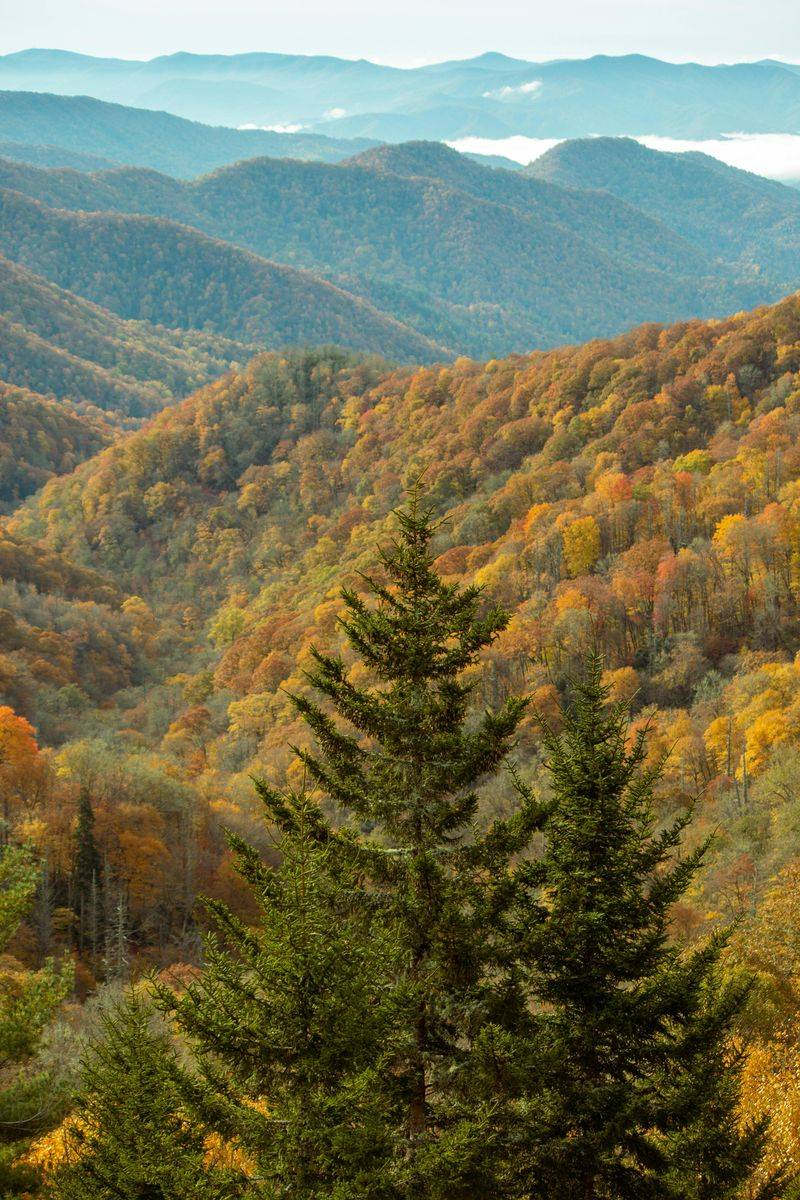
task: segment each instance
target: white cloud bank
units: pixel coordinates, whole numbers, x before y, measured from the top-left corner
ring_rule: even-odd
[[[304,130],[306,126],[299,124],[284,124],[262,125],[252,123],[248,123],[237,126],[238,130],[256,130],[287,134],[295,134]]]
[[[739,133],[706,140],[675,139],[653,135],[638,135],[635,140],[653,149],[677,152],[700,151],[733,166],[774,179],[800,181],[800,135],[788,134],[752,134]],[[501,139],[469,137],[447,143],[461,152],[503,156],[525,165],[539,157],[563,139],[538,139],[518,135]]]
[[[533,80],[517,86],[505,86],[499,89],[492,91],[487,91],[483,93],[483,98],[506,99],[518,96],[527,96],[534,95],[540,91],[543,83],[539,80]]]

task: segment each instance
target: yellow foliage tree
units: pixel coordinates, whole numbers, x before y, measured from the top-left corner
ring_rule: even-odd
[[[562,533],[564,558],[568,573],[573,578],[590,573],[599,560],[601,548],[600,528],[594,517],[587,516],[577,519],[565,527]]]

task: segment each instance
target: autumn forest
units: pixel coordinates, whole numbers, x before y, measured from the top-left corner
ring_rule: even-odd
[[[563,141],[526,166],[429,141],[327,136],[315,128],[246,130],[114,102],[111,66],[85,96],[10,89],[35,67],[1,58],[0,209],[0,1197],[79,1200],[778,1200],[800,1196],[800,211],[799,190],[698,154],[655,150],[623,135]],[[517,92],[514,60],[488,55],[469,69]],[[461,64],[439,64],[451,102],[471,96]]]

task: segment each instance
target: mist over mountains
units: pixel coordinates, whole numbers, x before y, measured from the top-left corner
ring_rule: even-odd
[[[79,95],[150,109],[163,110],[197,121],[220,125],[295,126],[319,134],[398,141],[420,138],[447,140],[467,136],[501,138],[514,134],[566,138],[600,134],[647,134],[699,138],[739,131],[796,133],[800,125],[800,74],[789,65],[773,60],[724,66],[668,63],[641,55],[534,63],[490,52],[476,58],[407,69],[331,57],[257,53],[222,56],[179,53],[144,61],[92,57],[56,50],[30,50],[0,57],[0,88]]]

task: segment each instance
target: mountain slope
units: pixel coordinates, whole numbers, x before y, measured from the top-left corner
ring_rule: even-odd
[[[288,695],[302,690],[311,646],[338,647],[339,588],[363,586],[360,572],[374,569],[375,547],[392,535],[391,511],[420,472],[441,525],[434,548],[444,575],[480,585],[513,616],[487,659],[479,703],[524,690],[547,713],[593,642],[605,653],[609,685],[651,714],[656,754],[673,749],[666,797],[679,806],[724,768],[724,740],[704,742],[704,731],[720,716],[742,724],[728,755],[746,745],[751,782],[765,768],[775,733],[800,756],[795,655],[800,651],[800,587],[796,567],[800,530],[800,296],[771,308],[718,322],[643,327],[616,339],[505,360],[395,371],[328,352],[260,356],[243,372],[204,389],[32,497],[10,522],[10,530],[88,569],[104,572],[150,605],[163,629],[184,629],[182,659],[163,666],[206,696],[203,781],[247,807],[253,773],[280,783],[302,731]],[[115,722],[147,733],[179,720],[188,704],[174,688],[168,715],[164,691],[156,687],[153,700],[121,694]],[[533,724],[524,731],[519,753],[524,764],[536,749]],[[701,792],[713,825],[715,795]],[[778,670],[788,679],[777,696]]]
[[[524,170],[528,176],[567,187],[597,189],[628,201],[694,243],[702,251],[764,270],[796,287],[800,245],[800,191],[724,164],[700,153],[673,153],[649,149],[630,139],[595,138],[561,143]]]
[[[333,342],[398,358],[430,360],[440,352],[431,342],[357,298],[307,273],[276,265],[180,225],[165,220],[100,213],[82,214],[51,209],[16,192],[0,190],[0,252],[59,285],[111,310],[126,319],[145,320],[173,328],[207,330],[221,336],[276,346],[290,343]]]
[[[0,256],[0,377],[12,384],[74,402],[136,417],[151,413],[221,374],[248,356],[249,346],[204,334],[158,329],[144,322],[125,321]]]
[[[90,153],[85,153],[45,144],[30,144],[9,140],[0,140],[0,158],[48,168],[66,168],[83,171],[92,172],[112,168],[120,164]]]
[[[565,515],[595,513],[602,526],[604,551],[613,557],[637,539],[633,527],[650,514],[680,548],[701,534],[678,511],[690,503],[700,531],[740,503],[741,472],[763,470],[756,496],[765,505],[783,499],[795,513],[795,477],[800,480],[800,344],[800,295],[775,306],[722,321],[643,326],[615,339],[487,363],[395,370],[326,351],[260,356],[243,373],[202,390],[64,479],[55,480],[17,516],[12,526],[98,569],[114,570],[131,590],[145,589],[155,602],[180,606],[190,594],[212,608],[226,590],[265,591],[270,605],[281,606],[293,586],[302,587],[306,613],[371,552],[404,482],[423,470],[436,507],[449,516],[439,541],[478,567],[522,552],[522,543],[559,536]],[[698,488],[720,488],[706,516],[698,495],[684,496],[681,472],[696,470]],[[522,559],[510,593],[519,605],[550,603],[531,593]],[[169,500],[155,512],[142,506],[142,495],[161,485],[181,496],[180,510]],[[558,555],[535,568],[557,580],[570,577],[566,559]],[[213,508],[220,522],[197,555],[198,533]],[[236,546],[223,577],[216,571],[221,544]],[[785,457],[783,469],[773,475],[762,455]],[[679,463],[699,449],[709,454],[694,468]],[[616,494],[611,477],[621,473],[632,482]],[[140,548],[146,544],[153,558],[141,576]],[[109,521],[121,536],[111,545],[102,535]],[[168,597],[163,594],[161,576],[176,580]],[[541,507],[527,531],[519,524]],[[160,452],[167,439],[173,449],[168,459]]]
[[[336,161],[370,145],[367,139],[345,141],[314,134],[291,135],[260,130],[241,130],[195,123],[170,114],[106,103],[84,96],[61,96],[36,92],[0,91],[0,139],[16,142],[42,144],[83,154],[98,155],[112,161],[152,168],[187,179],[241,159],[263,155],[291,155],[295,157]]]
[[[686,269],[687,243],[668,226],[642,213],[623,197],[586,195],[570,187],[556,186],[533,177],[524,170],[491,169],[438,142],[409,142],[396,145],[384,145],[362,152],[350,163],[404,177],[438,180],[478,199],[511,207],[533,219],[545,217],[575,233],[596,247],[639,267],[661,267],[678,272]],[[702,270],[703,255],[694,257],[694,270]],[[0,182],[4,178],[0,163]]]
[[[59,725],[70,713],[79,715],[90,704],[105,704],[114,693],[142,680],[146,656],[137,634],[135,616],[123,610],[124,595],[114,584],[94,572],[77,567],[62,556],[0,528],[0,695],[19,713],[37,720],[41,731],[56,737]]]
[[[93,456],[112,440],[112,430],[96,415],[87,413],[79,414],[70,407],[29,391],[12,386],[0,379],[0,511],[11,509],[54,476],[70,472],[81,462]]]
[[[138,212],[180,220],[279,262],[317,270],[454,351],[476,355],[517,351],[615,331],[639,320],[721,313],[782,294],[769,277],[733,273],[696,251],[672,231],[613,198],[580,197],[568,190],[482,167],[443,147],[419,146],[397,150],[416,165],[402,174],[386,169],[386,157],[339,165],[265,159],[244,162],[189,183],[133,168],[88,175],[67,171],[44,171],[16,163],[0,163],[0,184],[62,208]],[[12,228],[4,234],[7,246],[19,244]],[[92,292],[92,298],[113,307],[110,298]]]

